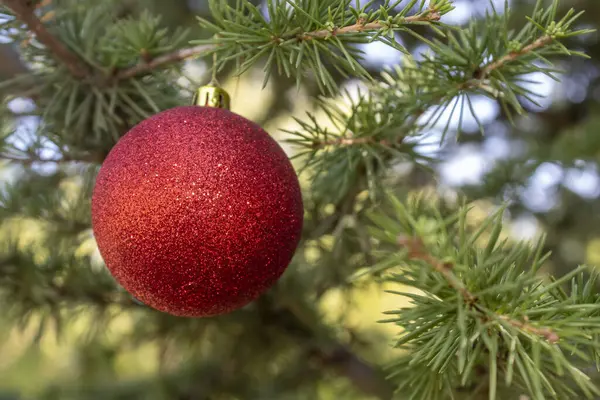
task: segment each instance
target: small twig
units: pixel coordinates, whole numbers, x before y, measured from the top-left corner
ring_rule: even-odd
[[[369,31],[375,31],[383,29],[387,27],[388,23],[377,21],[366,23],[360,21],[355,24],[339,28],[329,29],[325,29],[311,32],[307,32],[297,35],[298,40],[307,40],[319,38],[325,38],[345,34]],[[440,20],[441,16],[437,11],[429,11],[427,12],[415,15],[404,18],[402,22],[407,24],[421,22],[434,22]]]
[[[461,280],[452,272],[454,266],[450,263],[444,262],[427,253],[424,248],[422,241],[417,238],[399,237],[398,244],[408,249],[408,259],[424,261],[443,276],[451,287],[461,294],[467,304],[471,306],[475,309],[489,316],[489,313],[477,304],[477,298],[469,291]],[[537,327],[530,324],[526,321],[525,322],[517,320],[505,315],[493,314],[496,319],[504,321],[514,327],[521,330],[544,338],[550,343],[555,343],[559,341],[559,336],[549,328],[545,327]]]
[[[200,45],[192,47],[178,50],[174,52],[165,54],[155,58],[148,62],[142,62],[132,67],[116,73],[115,79],[120,80],[127,79],[145,73],[162,66],[173,63],[185,60],[192,57],[197,56],[214,47],[210,45]]]
[[[4,154],[0,154],[0,160],[5,160],[7,161],[19,163],[23,165],[29,166],[35,163],[54,163],[59,164],[76,162],[91,163],[98,162],[98,160],[91,156],[87,157],[73,158],[75,157],[64,156],[61,158],[55,158],[47,159],[36,156],[28,158],[21,158],[9,155]]]
[[[312,145],[314,149],[315,148],[320,148],[330,146],[349,146],[367,144],[371,144],[375,143],[372,137],[363,137],[355,138],[341,137],[334,139],[330,140],[318,141],[314,141]]]
[[[2,2],[15,13],[18,19],[25,23],[31,31],[36,35],[37,39],[49,49],[56,59],[65,65],[73,76],[80,79],[88,76],[89,72],[88,66],[74,53],[69,50],[64,44],[48,31],[40,19],[35,14],[35,7],[30,5],[29,2],[20,0],[0,0]]]
[[[559,336],[553,331],[549,328],[545,327],[536,327],[532,325],[527,322],[520,321],[509,317],[504,315],[499,315],[498,318],[506,322],[512,326],[535,335],[543,337],[550,343],[557,343],[559,340]]]
[[[478,79],[484,79],[488,77],[493,71],[498,69],[521,56],[532,52],[551,43],[554,39],[548,35],[544,35],[539,38],[530,44],[524,47],[518,51],[514,51],[491,63],[484,67],[481,71],[481,77]]]
[[[379,145],[388,147],[391,146],[398,146],[402,144],[406,136],[400,133],[395,140],[381,139],[377,140],[373,137],[339,137],[334,139],[326,140],[314,140],[311,145],[313,149],[318,149],[330,146],[352,146],[369,144],[374,145]]]

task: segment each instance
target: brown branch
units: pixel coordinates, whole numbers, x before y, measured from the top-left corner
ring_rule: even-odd
[[[484,308],[477,304],[477,298],[469,291],[461,280],[452,272],[453,268],[452,263],[444,262],[427,253],[421,240],[417,238],[410,238],[402,236],[398,240],[398,244],[408,249],[408,259],[424,261],[443,276],[451,287],[461,294],[467,304],[473,308],[481,312],[485,316],[490,315]],[[559,341],[559,335],[547,327],[537,327],[530,324],[526,321],[517,320],[505,315],[493,314],[493,318],[503,321],[518,329],[544,338],[550,343],[555,343]]]
[[[56,59],[66,66],[74,77],[82,79],[88,77],[90,73],[88,66],[74,53],[69,50],[65,45],[49,32],[43,24],[42,20],[35,15],[35,6],[30,5],[27,1],[19,0],[0,0],[14,12],[18,19],[25,23],[31,31],[36,35],[37,39],[49,49]],[[191,47],[190,48],[182,49],[148,60],[143,61],[133,67],[117,72],[113,79],[120,80],[127,79],[154,69],[167,64],[181,61],[200,54],[211,48],[213,46],[202,45]]]
[[[165,54],[155,58],[147,62],[142,62],[132,67],[116,73],[115,79],[119,80],[126,79],[145,73],[162,66],[173,63],[185,60],[192,57],[200,55],[213,47],[210,45],[200,45],[192,47],[178,50],[174,52]]]
[[[51,52],[56,59],[65,65],[73,76],[80,79],[88,76],[89,72],[88,66],[74,53],[69,50],[64,44],[48,31],[40,19],[35,14],[35,6],[31,5],[30,2],[21,0],[0,0],[2,2],[13,11],[17,18],[26,24],[31,31],[36,35],[38,41],[45,45]]]

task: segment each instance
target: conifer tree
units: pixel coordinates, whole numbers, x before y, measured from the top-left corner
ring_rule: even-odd
[[[541,99],[530,78],[534,74],[562,80],[561,66],[589,59],[582,49],[594,32],[581,9],[568,9],[565,0],[536,1],[527,5],[527,18],[510,9],[514,5],[491,2],[486,14],[463,25],[445,23],[456,7],[453,0],[209,0],[207,9],[184,30],[160,18],[166,1],[0,0],[1,64],[0,68],[2,189],[0,193],[0,294],[2,327],[26,335],[34,348],[50,340],[71,343],[72,375],[55,378],[28,393],[35,399],[430,399],[600,399],[600,301],[597,269],[582,262],[552,271],[550,267],[562,262],[549,252],[560,240],[555,231],[534,240],[519,241],[506,232],[519,206],[507,189],[521,185],[548,159],[564,166],[597,160],[593,124],[574,135],[540,145],[491,169],[482,184],[449,191],[437,185],[440,160],[466,137],[485,138],[492,126],[478,117],[481,98],[497,104],[509,130],[528,142],[526,119]],[[257,77],[276,97],[257,121],[286,147],[301,181],[305,223],[295,257],[280,280],[257,300],[231,313],[205,318],[182,318],[154,310],[125,291],[109,273],[97,251],[91,225],[91,200],[97,173],[112,148],[133,126],[164,110],[190,103],[198,86],[228,82],[228,86]],[[372,67],[363,50],[374,42],[402,55],[400,63],[382,70]],[[357,293],[373,285],[393,303],[381,316],[378,308],[356,313],[368,298]],[[151,372],[128,375],[119,368],[120,355],[142,350],[140,366]],[[293,113],[294,125],[276,125],[302,96],[311,99],[308,113]],[[493,210],[478,220],[478,198],[493,197]],[[232,89],[232,103],[253,103],[255,99],[236,96]],[[190,70],[200,65],[208,68],[194,79]],[[475,120],[477,136],[465,124]],[[350,90],[347,81],[360,83]]]

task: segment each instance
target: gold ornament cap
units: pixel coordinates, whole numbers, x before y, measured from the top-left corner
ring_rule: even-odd
[[[202,86],[203,87],[198,88],[194,96],[192,103],[197,106],[212,107],[220,108],[229,110],[231,101],[228,93],[222,88],[212,85]]]

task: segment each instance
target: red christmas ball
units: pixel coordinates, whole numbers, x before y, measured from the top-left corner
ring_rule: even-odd
[[[116,144],[104,162],[97,177],[92,200],[92,220],[95,237],[101,254],[110,272],[123,287],[146,305],[173,315],[195,317],[223,314],[244,306],[255,299],[276,282],[288,265],[299,242],[303,219],[303,208],[299,182],[291,164],[281,147],[258,125],[225,109],[208,107],[186,106],[164,111],[138,124]]]

